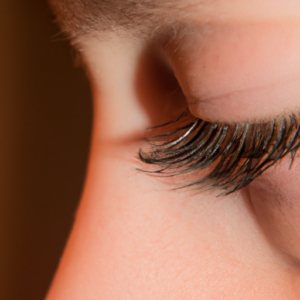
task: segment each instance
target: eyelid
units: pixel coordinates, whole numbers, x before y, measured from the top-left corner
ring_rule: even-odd
[[[192,114],[200,118],[204,118],[207,120],[230,123],[267,121],[276,118],[284,113],[286,115],[298,111],[300,90],[299,80],[300,76],[295,76],[283,82],[279,82],[271,85],[252,88],[239,91],[234,91],[227,94],[219,95],[211,97],[186,97],[189,108]]]
[[[180,133],[180,127],[175,131],[148,139],[152,148],[148,153],[140,150],[139,156],[142,161],[148,164],[153,164],[159,168],[154,171],[145,171],[162,176],[176,176],[192,172],[196,180],[183,186],[188,187],[194,186],[215,188],[224,190],[223,194],[228,194],[237,191],[248,184],[259,176],[266,170],[289,153],[292,153],[291,162],[295,159],[295,154],[300,146],[300,139],[299,135],[300,129],[299,115],[293,115],[286,117],[280,117],[267,123],[239,124],[230,125],[222,123],[211,123],[195,118],[187,112],[178,120],[178,126],[190,121],[195,120],[178,139],[178,133]],[[208,169],[205,176],[198,170],[205,170]]]
[[[188,101],[193,114],[200,118],[212,121],[224,122],[263,121],[269,120],[283,113],[295,111],[299,105],[300,88],[299,84],[300,76],[300,22],[259,22],[249,23],[245,22],[231,23],[219,23],[199,24],[190,32],[172,41],[166,51],[172,63],[173,69],[184,94]]]

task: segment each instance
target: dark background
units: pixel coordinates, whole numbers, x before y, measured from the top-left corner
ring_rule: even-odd
[[[39,300],[44,299],[56,269],[73,222],[74,215],[79,201],[83,186],[89,149],[92,117],[91,99],[88,83],[82,70],[74,68],[68,44],[58,33],[58,26],[53,22],[54,18],[45,0],[0,0],[0,300]]]

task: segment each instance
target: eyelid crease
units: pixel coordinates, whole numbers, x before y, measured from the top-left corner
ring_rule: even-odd
[[[220,195],[226,195],[234,192],[246,186],[287,154],[291,153],[291,167],[300,144],[300,115],[281,116],[268,122],[239,124],[212,123],[196,118],[186,110],[177,120],[155,127],[168,130],[168,125],[176,126],[176,129],[160,135],[146,138],[152,148],[148,151],[139,150],[139,157],[142,162],[155,166],[156,170],[139,170],[147,173],[165,177],[172,177],[192,173],[197,180],[173,189],[185,188],[194,186],[199,188],[218,189],[224,190]],[[206,170],[207,175],[200,175],[198,170]]]

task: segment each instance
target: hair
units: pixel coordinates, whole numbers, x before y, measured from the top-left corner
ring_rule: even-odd
[[[57,21],[61,27],[62,31],[67,34],[70,38],[75,38],[84,35],[89,35],[99,31],[112,31],[120,28],[141,33],[153,30],[163,22],[165,24],[172,24],[172,12],[182,10],[187,4],[179,4],[177,0],[170,1],[160,0],[48,0],[57,18]]]

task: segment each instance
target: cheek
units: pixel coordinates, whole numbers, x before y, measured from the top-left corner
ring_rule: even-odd
[[[256,180],[250,184],[248,188],[254,211],[261,226],[266,236],[275,247],[294,261],[300,262],[300,162],[296,159],[291,170],[288,169],[290,161],[288,156],[280,162],[276,166],[272,167]]]

